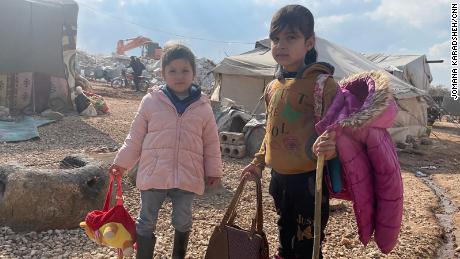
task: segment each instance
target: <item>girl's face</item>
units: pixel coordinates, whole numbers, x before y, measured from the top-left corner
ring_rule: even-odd
[[[293,30],[286,27],[280,33],[273,35],[271,41],[271,45],[272,55],[276,62],[282,66],[286,70],[290,72],[296,72],[300,66],[304,61],[305,54],[312,48],[314,47],[315,40],[313,36],[306,40],[302,33],[298,30]]]
[[[171,61],[167,66],[166,64],[164,71],[162,71],[163,78],[164,78],[167,84],[174,92],[179,93],[183,93],[187,91],[191,87],[194,77],[193,68],[189,61],[185,59],[176,59]]]

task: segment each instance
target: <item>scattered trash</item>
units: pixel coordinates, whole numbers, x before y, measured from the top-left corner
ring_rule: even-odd
[[[417,171],[415,175],[416,175],[416,177],[422,178],[423,177],[427,177],[427,174],[420,172],[422,171]]]
[[[422,138],[421,140],[421,144],[424,145],[431,145],[433,144],[433,140],[428,138]]]
[[[435,170],[438,168],[435,166],[423,166],[419,168],[422,169],[426,169]]]
[[[410,143],[414,143],[418,141],[414,138],[415,137],[411,135],[407,135],[406,138],[406,142],[410,144]]]
[[[9,113],[9,108],[8,108],[4,106],[0,106],[0,121],[14,121],[14,118],[11,117]]]
[[[63,114],[56,111],[50,110],[52,109],[47,109],[41,113],[41,116],[50,120],[56,120],[56,121],[60,120],[64,118],[64,116]]]
[[[403,150],[408,148],[412,146],[413,145],[408,144],[410,143],[402,142],[397,142],[396,145],[397,148],[402,149],[403,149]]]

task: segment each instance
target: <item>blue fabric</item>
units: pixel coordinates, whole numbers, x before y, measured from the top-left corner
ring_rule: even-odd
[[[338,156],[328,161],[327,162],[328,171],[330,176],[331,183],[333,192],[338,193],[342,191],[342,186],[343,186],[341,174],[341,165],[339,157]]]
[[[287,71],[283,72],[283,77],[286,78],[295,78],[297,76],[297,72],[290,72]]]
[[[54,120],[42,119],[36,119],[32,117],[28,116],[24,116],[22,119],[14,121],[0,121],[0,142],[14,142],[23,141],[31,139],[38,138],[39,136],[37,127],[48,124],[54,122]]]
[[[182,100],[166,85],[161,88],[162,90],[165,94],[171,101],[175,107],[177,112],[181,115],[184,113],[188,106],[189,106],[194,102],[198,100],[201,96],[201,89],[200,87],[196,85],[192,85],[189,89],[189,96],[186,98]]]

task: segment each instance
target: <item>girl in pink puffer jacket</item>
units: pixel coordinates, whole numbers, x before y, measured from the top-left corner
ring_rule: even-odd
[[[174,241],[172,258],[184,258],[192,224],[192,204],[195,194],[203,194],[205,187],[205,183],[212,187],[218,184],[222,175],[222,165],[219,141],[216,122],[209,101],[206,96],[202,95],[200,87],[192,83],[196,72],[194,54],[186,47],[178,43],[166,48],[165,52],[162,57],[162,74],[167,84],[160,89],[152,91],[143,98],[128,135],[122,147],[119,151],[109,172],[115,175],[120,175],[135,165],[138,160],[139,164],[136,180],[136,186],[141,190],[141,209],[136,223],[137,241],[137,258],[152,258],[156,239],[154,232],[159,210],[167,196],[171,199],[173,208],[172,217],[172,224],[175,229]]]

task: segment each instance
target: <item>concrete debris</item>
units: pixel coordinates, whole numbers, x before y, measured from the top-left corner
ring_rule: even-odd
[[[214,89],[214,84],[215,80],[212,71],[216,66],[216,64],[212,61],[206,58],[200,58],[196,60],[196,68],[197,72],[196,77],[196,83],[201,86],[203,91],[207,94],[211,94],[213,89]]]
[[[127,56],[114,55],[110,56],[98,55],[94,55],[81,50],[77,50],[76,63],[76,71],[86,78],[91,79],[103,79],[107,80],[104,75],[104,72],[109,79],[112,79],[116,77],[121,76],[121,72],[124,67],[128,66],[130,58]],[[196,83],[201,86],[204,93],[209,94],[212,92],[214,85],[214,77],[212,71],[215,68],[216,64],[208,58],[196,58]],[[146,76],[152,77],[158,81],[162,82],[161,77],[161,60],[143,59],[142,60],[146,67],[143,73]],[[129,68],[127,72],[131,72]]]
[[[420,172],[422,171],[417,171],[415,175],[417,176],[415,177],[424,178],[422,177],[427,177],[427,174]]]

